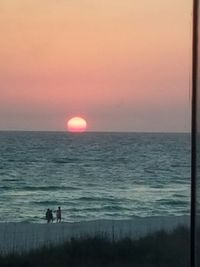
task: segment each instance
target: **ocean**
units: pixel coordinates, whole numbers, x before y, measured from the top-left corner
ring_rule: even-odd
[[[69,222],[74,222],[107,219],[115,220],[122,219],[130,219],[136,217],[171,216],[188,215],[190,211],[190,134],[170,133],[96,133],[88,132],[82,133],[48,132],[0,132],[0,222],[34,222],[41,223],[45,222],[45,214],[47,207],[54,211],[61,205],[63,220]]]

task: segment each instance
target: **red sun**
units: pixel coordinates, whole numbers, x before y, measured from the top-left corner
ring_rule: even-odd
[[[68,131],[71,132],[85,132],[87,128],[87,124],[86,120],[80,117],[75,117],[71,118],[70,121],[69,119],[67,123]]]

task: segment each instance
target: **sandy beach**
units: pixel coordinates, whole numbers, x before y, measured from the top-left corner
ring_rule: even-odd
[[[47,245],[47,246],[52,245],[61,244],[65,241],[74,237],[77,238],[87,236],[102,235],[112,240],[113,239],[117,240],[122,238],[129,237],[133,239],[137,239],[146,235],[160,230],[171,231],[179,226],[189,227],[189,223],[190,221],[189,216],[173,216],[169,217],[154,217],[142,218],[136,217],[131,220],[104,220],[70,223],[66,222],[46,224],[30,223],[0,223],[0,254],[6,254],[14,252],[20,253],[25,251],[29,251]]]

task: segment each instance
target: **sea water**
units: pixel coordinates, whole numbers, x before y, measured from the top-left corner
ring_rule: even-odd
[[[41,132],[0,132],[0,222],[44,222],[46,209],[50,208],[54,211],[61,205],[63,220],[70,222],[103,219],[130,219],[134,217],[171,216],[188,215],[190,208],[190,134],[176,133],[89,133]]]

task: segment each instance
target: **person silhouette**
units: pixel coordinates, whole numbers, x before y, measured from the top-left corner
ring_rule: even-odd
[[[49,212],[50,216],[48,217],[50,217],[50,221],[53,222],[53,218],[54,220],[53,215],[53,211],[51,209]]]
[[[56,216],[57,222],[61,222],[61,209],[59,206],[58,209],[56,211]]]
[[[49,223],[51,219],[50,216],[50,209],[48,208],[46,212],[46,217],[45,215],[47,222],[48,223]]]

